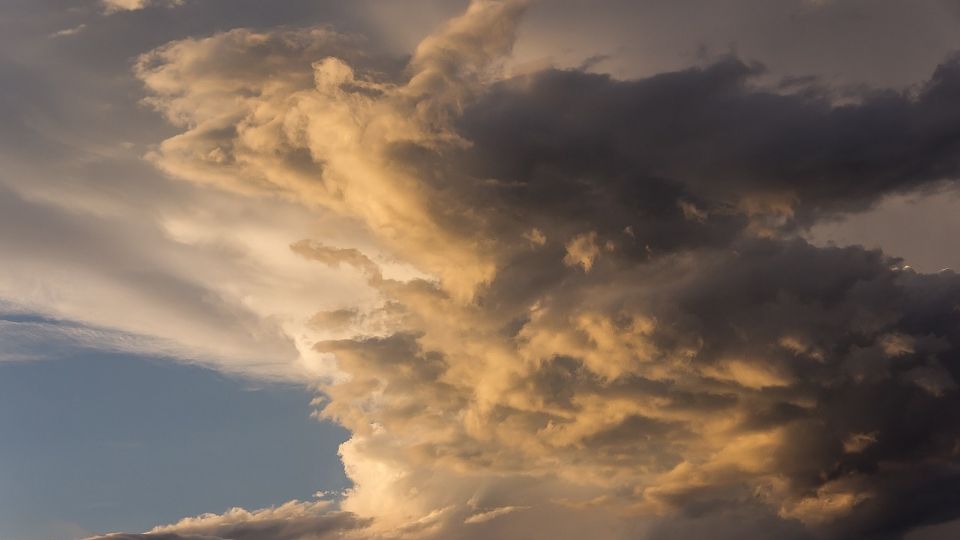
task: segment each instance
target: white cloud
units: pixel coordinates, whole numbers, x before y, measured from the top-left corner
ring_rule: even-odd
[[[127,11],[135,11],[147,8],[152,6],[159,5],[170,7],[178,6],[183,4],[186,0],[100,0],[106,14]]]
[[[72,36],[77,34],[81,32],[86,28],[86,24],[79,24],[79,25],[51,33],[50,36],[52,38],[56,38]]]
[[[464,521],[465,524],[470,524],[483,523],[495,519],[499,517],[529,508],[529,507],[506,506],[476,513],[468,517]]]

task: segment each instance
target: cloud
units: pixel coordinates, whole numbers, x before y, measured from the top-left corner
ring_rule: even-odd
[[[592,232],[575,236],[566,246],[566,252],[563,262],[569,266],[574,266],[579,265],[587,272],[592,268],[594,261],[600,253],[600,248],[596,244],[596,233]]]
[[[100,0],[106,14],[128,11],[135,11],[140,10],[157,5],[164,5],[170,7],[178,6],[184,3],[184,0]]]
[[[353,248],[332,248],[312,241],[300,241],[290,246],[292,250],[305,258],[318,261],[330,266],[338,266],[345,264],[352,266],[366,275],[369,279],[375,283],[382,280],[382,274],[378,265],[358,250]]]
[[[150,353],[160,356],[175,357],[183,357],[189,355],[183,346],[171,342],[140,335],[126,333],[106,328],[98,328],[72,322],[52,320],[30,314],[19,314],[15,311],[11,313],[0,312],[0,337],[5,345],[0,355],[0,361],[17,361],[40,360],[61,356],[79,348],[139,354]]]
[[[343,329],[334,337],[299,332],[298,351],[334,363],[340,376],[326,379],[317,415],[345,425],[353,435],[340,452],[353,485],[337,510],[305,521],[302,515],[250,513],[212,516],[154,532],[235,538],[257,529],[260,537],[297,538],[309,529],[328,535],[327,520],[361,520],[370,538],[513,538],[528,530],[549,538],[581,538],[587,526],[595,538],[662,538],[711,531],[718,537],[764,537],[774,530],[789,538],[883,538],[958,516],[954,498],[960,402],[956,391],[960,278],[952,272],[918,274],[878,250],[813,246],[798,236],[814,223],[869,208],[886,195],[941,186],[958,174],[960,61],[948,58],[916,92],[866,91],[839,101],[830,88],[813,85],[797,92],[763,85],[763,68],[732,57],[704,66],[629,81],[576,70],[545,70],[508,78],[501,69],[516,34],[524,2],[479,0],[422,42],[406,64],[362,52],[362,40],[325,28],[267,31],[238,30],[170,43],[141,56],[135,67],[152,106],[181,131],[151,152],[150,160],[168,174],[263,201],[293,201],[319,213],[332,213],[370,234],[367,243],[311,239],[277,244],[315,268],[351,267],[378,296],[365,306],[322,310],[313,320]],[[410,264],[417,272],[387,276],[379,263],[391,259]],[[376,320],[376,330],[352,322]]]
[[[349,270],[326,269],[291,252],[289,245],[315,227],[316,214],[307,214],[302,208],[280,202],[266,203],[254,211],[221,194],[206,197],[201,191],[168,201],[151,201],[159,216],[137,219],[143,210],[127,205],[103,208],[101,201],[111,203],[109,198],[89,200],[92,208],[83,208],[83,199],[69,198],[61,202],[47,201],[33,193],[28,196],[0,188],[1,223],[0,248],[9,256],[0,274],[0,296],[23,312],[38,314],[60,324],[33,325],[34,330],[48,336],[53,334],[90,346],[155,354],[211,365],[235,373],[300,381],[329,374],[330,369],[311,351],[314,340],[343,335],[334,329],[310,326],[309,321],[317,311],[378,302],[364,280]]]
[[[86,24],[79,24],[79,25],[69,28],[57,31],[50,34],[50,38],[55,38],[66,37],[70,36],[75,35],[81,32],[86,28]]]
[[[527,507],[521,507],[507,506],[479,512],[470,516],[464,520],[464,524],[472,524],[483,523],[497,518],[504,515],[527,509]]]
[[[680,242],[684,236],[710,237],[737,226],[731,219],[750,219],[757,229],[776,229],[870,206],[883,194],[912,189],[956,175],[955,139],[947,126],[954,124],[958,110],[941,96],[949,95],[957,81],[957,60],[947,60],[916,95],[888,91],[864,94],[855,104],[835,105],[827,93],[816,91],[786,95],[749,84],[763,70],[731,58],[710,66],[626,82],[576,71],[545,71],[499,83],[459,121],[478,154],[475,174],[504,178],[525,178],[511,194],[519,204],[535,200],[556,204],[543,210],[555,217],[595,219],[606,204],[609,224],[606,231],[621,230],[624,223],[641,232],[656,227],[628,222],[613,209],[659,217],[693,217],[692,208],[711,216],[712,227],[697,226],[701,218],[670,232],[669,241]],[[573,179],[590,170],[604,190],[591,183],[576,184]],[[585,196],[581,203],[565,196],[573,190]],[[579,153],[563,153],[577,146]]]
[[[292,501],[277,507],[263,509],[251,512],[236,507],[222,514],[206,514],[193,518],[186,518],[172,525],[159,526],[144,534],[131,534],[117,533],[96,537],[89,540],[295,540],[321,540],[335,538],[343,538],[345,533],[363,528],[364,522],[351,515],[341,512],[331,511],[329,501],[300,502]]]
[[[367,58],[356,50],[357,40],[323,29],[260,34],[240,29],[201,40],[178,41],[140,57],[136,72],[152,94],[149,101],[173,122],[192,128],[162,143],[151,159],[167,172],[246,193],[274,193],[340,212],[362,221],[405,259],[414,259],[426,271],[437,274],[462,296],[470,293],[473,286],[489,278],[493,268],[491,239],[476,239],[488,249],[466,249],[461,245],[470,222],[456,223],[464,217],[462,203],[444,208],[438,189],[420,181],[391,154],[399,143],[413,143],[430,148],[464,144],[448,121],[473,94],[485,73],[511,47],[516,17],[522,6],[517,2],[482,2],[473,4],[467,15],[454,21],[420,46],[409,63],[412,74],[404,85],[397,84],[399,65]],[[292,108],[283,112],[266,104],[290,103]],[[254,71],[242,69],[253,61]]]

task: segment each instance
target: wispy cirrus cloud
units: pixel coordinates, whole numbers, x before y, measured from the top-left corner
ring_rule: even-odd
[[[99,540],[219,540],[223,539],[248,540],[264,539],[279,540],[321,539],[343,538],[345,534],[363,527],[364,522],[349,514],[333,511],[329,501],[292,501],[277,507],[258,510],[252,512],[237,508],[232,509],[222,514],[207,514],[193,518],[186,518],[175,524],[157,527],[145,534],[131,534],[117,533],[98,537]]]

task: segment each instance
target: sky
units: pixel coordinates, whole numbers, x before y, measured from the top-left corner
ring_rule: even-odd
[[[960,258],[960,192],[960,1],[935,0],[5,0],[0,18],[0,540],[305,540],[636,539],[941,540],[960,535]]]

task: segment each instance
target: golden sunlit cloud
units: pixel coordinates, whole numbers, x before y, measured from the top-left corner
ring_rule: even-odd
[[[163,234],[181,246],[203,246],[249,265],[243,280],[220,270],[215,255],[196,268],[249,325],[250,343],[208,344],[218,336],[210,329],[168,331],[166,336],[248,374],[305,381],[317,389],[316,414],[351,431],[339,454],[352,485],[340,501],[293,501],[275,508],[204,515],[152,530],[146,538],[314,539],[319,538],[682,538],[706,518],[731,535],[750,527],[785,538],[856,538],[924,523],[923,511],[946,517],[953,498],[903,499],[943,489],[955,475],[960,425],[952,412],[957,404],[960,280],[952,271],[931,276],[897,268],[897,260],[864,248],[815,247],[800,237],[812,224],[867,208],[887,194],[938,184],[958,174],[960,62],[951,59],[913,94],[865,93],[841,104],[824,88],[795,93],[764,83],[761,68],[729,56],[699,67],[629,81],[576,69],[536,69],[513,75],[506,69],[528,1],[476,0],[422,41],[407,60],[376,52],[363,37],[329,28],[238,29],[170,42],[139,56],[133,71],[148,93],[144,102],[178,130],[145,156],[158,170],[239,204],[271,211],[222,223],[199,210],[162,218]],[[232,358],[263,356],[274,347],[286,351],[278,365],[252,366]],[[123,329],[157,336],[152,320],[175,325],[161,312]],[[297,223],[271,229],[269,215],[287,210]],[[109,1],[109,11],[141,9],[146,3]],[[123,290],[107,301],[126,302]]]

